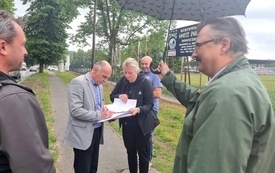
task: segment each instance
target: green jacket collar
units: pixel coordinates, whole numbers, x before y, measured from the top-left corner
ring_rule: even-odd
[[[225,75],[230,72],[240,70],[238,69],[243,69],[245,67],[249,67],[249,63],[247,58],[246,57],[242,55],[243,56],[241,56],[237,58],[222,71],[217,77],[217,79]]]

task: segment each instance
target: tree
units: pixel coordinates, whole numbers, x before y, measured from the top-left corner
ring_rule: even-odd
[[[161,30],[166,30],[168,25],[168,21],[160,21],[156,20],[151,17],[147,16],[128,10],[124,10],[117,4],[116,0],[103,0],[98,2],[97,9],[96,35],[100,38],[97,47],[108,52],[109,59],[107,60],[113,65],[114,65],[116,54],[117,56],[117,49],[123,50],[123,49],[132,44],[130,43],[145,35],[149,35],[152,33],[156,33]],[[77,34],[72,37],[73,42],[83,45],[91,45],[87,42],[87,38],[91,37],[92,31],[93,12],[94,6],[93,2],[86,4],[89,11],[85,17],[87,22],[82,23],[79,28]],[[164,44],[160,44],[159,43],[160,47],[164,47]],[[162,40],[160,43],[165,41]],[[163,36],[165,34],[162,32]],[[165,37],[161,37],[162,39]]]
[[[120,49],[122,53],[120,56],[120,61],[122,61],[129,57],[133,57],[137,59],[138,60],[144,56],[147,55],[151,56],[153,60],[153,64],[158,64],[159,61],[163,59],[164,50],[167,37],[167,28],[165,27],[161,27],[157,30],[150,30],[149,28],[149,32],[144,33],[144,34],[136,39],[130,39],[129,44]],[[171,28],[174,28],[176,25],[176,21],[171,21]],[[165,55],[166,57],[167,55],[167,51]]]
[[[14,4],[14,0],[1,0],[0,3],[0,9],[6,10],[12,13],[15,11]]]
[[[26,21],[25,31],[27,39],[28,40],[26,46],[29,54],[26,58],[26,61],[31,62],[31,64],[39,64],[40,66],[39,72],[43,72],[43,66],[47,64],[55,64],[64,57],[65,52],[67,47],[66,40],[69,37],[65,30],[70,27],[68,25],[78,14],[77,7],[82,4],[83,0],[75,1],[71,2],[71,0],[23,0],[23,4],[30,3],[30,7],[27,9],[27,13],[24,17]]]
[[[91,50],[90,50],[86,52],[80,49],[77,52],[71,51],[69,53],[71,56],[71,60],[70,64],[73,66],[77,66],[78,67],[82,66],[89,67],[91,66]],[[99,50],[98,50],[94,53],[96,54],[95,59],[96,61],[101,60],[106,60],[108,59],[107,55],[103,52]]]

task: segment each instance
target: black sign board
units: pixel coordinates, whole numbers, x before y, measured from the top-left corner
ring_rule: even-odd
[[[179,28],[172,30],[170,30],[168,37],[168,49],[167,47],[168,52],[168,56],[191,56],[194,49],[197,36],[196,27],[197,29],[197,24],[189,26],[180,28]]]

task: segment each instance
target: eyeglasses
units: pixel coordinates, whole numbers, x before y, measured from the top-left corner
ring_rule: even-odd
[[[212,42],[216,41],[214,40],[216,39],[211,39],[213,40],[210,40],[203,42],[200,43],[198,42],[195,43],[195,50],[196,50],[205,44]]]

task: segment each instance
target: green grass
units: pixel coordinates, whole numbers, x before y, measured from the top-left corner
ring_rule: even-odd
[[[186,80],[184,74],[176,74],[176,77],[182,81],[185,81],[185,79],[187,83],[195,87],[199,88],[203,88],[208,81],[209,80],[207,76],[201,73],[190,73],[190,82],[187,74],[186,76]],[[273,91],[275,92],[275,76],[269,75],[259,75],[260,80],[261,80],[269,93]],[[165,95],[173,97],[173,96],[164,86],[162,93]],[[272,96],[272,92],[270,96],[273,99],[271,100],[275,102],[275,100],[273,100],[274,96]]]
[[[273,75],[274,76],[268,75],[261,75],[259,76],[264,85],[267,89],[269,91],[274,91],[275,93],[275,76]]]
[[[153,160],[153,164],[157,169],[159,171],[164,173],[168,172],[172,172],[173,165],[175,154],[176,147],[181,133],[186,109],[181,105],[161,100],[160,99],[160,105],[159,118],[161,122],[159,126],[155,130],[153,134],[154,150]],[[191,72],[191,86],[203,86],[207,83],[208,79],[205,75],[201,75],[201,77],[199,73],[193,74]],[[271,82],[270,86],[274,87],[268,87],[270,96],[273,103],[275,109],[275,90],[274,92],[275,84],[275,79],[270,77],[260,76],[261,79],[265,85]],[[78,75],[70,72],[58,73],[60,72],[55,72],[58,77],[68,85],[73,77]],[[105,104],[110,104],[111,102],[109,96],[114,86],[110,84],[104,84],[104,90]],[[110,124],[113,129],[117,131],[121,134],[121,131],[118,126],[118,121],[115,121]],[[169,93],[171,95],[164,87],[163,94]],[[180,73],[175,75],[180,79]],[[203,81],[200,83],[200,79]]]
[[[176,74],[176,76],[179,80],[184,81],[189,84],[195,87],[200,88],[200,89],[204,87],[204,86],[208,81],[209,80],[207,76],[201,73],[190,73],[190,75],[186,74],[186,77],[183,73],[181,74]]]
[[[57,138],[54,134],[53,129],[54,118],[52,117],[51,106],[50,94],[49,77],[48,73],[36,73],[30,77],[20,83],[23,85],[29,87],[33,90],[39,102],[43,112],[45,116],[46,121],[49,133],[49,149],[54,159],[55,163],[57,163],[58,153],[56,143]]]
[[[153,164],[159,171],[164,172],[171,172],[175,155],[175,151],[182,128],[184,117],[185,112],[185,108],[179,104],[171,103],[160,99],[160,109],[159,118],[161,122],[159,126],[158,125],[153,134],[154,149],[153,160]],[[114,86],[110,84],[104,84],[104,94],[106,105],[111,103],[109,96]],[[118,120],[110,123],[111,127],[115,130],[121,134],[121,130],[119,129]]]
[[[154,152],[153,165],[160,171],[166,173],[172,170],[175,152],[179,137],[181,132],[184,119],[185,109],[183,106],[161,100],[160,103],[160,109],[159,118],[161,123],[155,130],[153,134],[154,148]],[[50,92],[48,74],[44,73],[42,74],[36,74],[22,82],[22,84],[31,87],[34,91],[39,101],[45,116],[49,130],[49,136],[50,150],[55,160],[55,164],[58,157],[58,152],[56,146],[56,138],[53,134],[53,124],[54,120],[52,116],[50,102]],[[259,76],[267,88],[273,104],[275,109],[275,81],[274,76]],[[204,75],[200,75],[199,73],[193,74],[191,72],[191,86],[203,86],[209,79]],[[69,85],[71,79],[79,75],[69,72],[54,72],[66,85]],[[112,90],[114,86],[107,83],[104,87],[105,94],[104,95],[106,103],[107,104],[111,103],[109,99],[109,95]],[[109,124],[117,131],[121,132],[118,126],[118,121],[115,121]],[[166,92],[171,95],[168,91],[164,89],[162,94],[166,94]],[[181,74],[176,74],[179,79],[181,79]],[[182,80],[184,80],[184,76],[182,76]],[[189,83],[188,78],[186,83]],[[200,77],[202,81],[200,84]]]
[[[185,108],[181,105],[172,103],[162,100],[160,102],[160,109],[159,118],[161,122],[159,126],[155,130],[153,134],[154,147],[153,164],[159,171],[164,172],[171,172],[173,164],[175,153],[176,148],[178,141],[182,128],[184,117],[185,112]],[[77,76],[76,74],[69,72],[62,72],[64,73],[54,72],[67,86],[72,78]],[[104,92],[105,104],[110,104],[111,102],[109,96],[114,86],[110,84],[104,84]],[[113,122],[109,123],[113,129],[121,134],[121,129],[120,131],[118,124],[118,120]]]
[[[55,72],[56,75],[68,86],[70,82],[74,77],[78,76],[78,74],[71,72]]]
[[[183,73],[181,74],[175,74],[178,79],[182,81],[187,81],[185,82],[193,86],[201,89],[202,88],[203,88],[208,81],[208,77],[205,75],[201,73],[190,73],[190,75],[186,74],[186,77]],[[162,94],[172,97],[175,97],[164,87],[163,86]]]
[[[190,82],[187,74],[186,78],[186,82],[191,85],[198,88],[203,88],[208,81],[210,79],[207,76],[201,73],[190,73]],[[259,77],[268,91],[273,90],[275,91],[275,76],[269,75],[259,75]],[[176,77],[184,82],[185,78],[184,74],[176,74]]]

